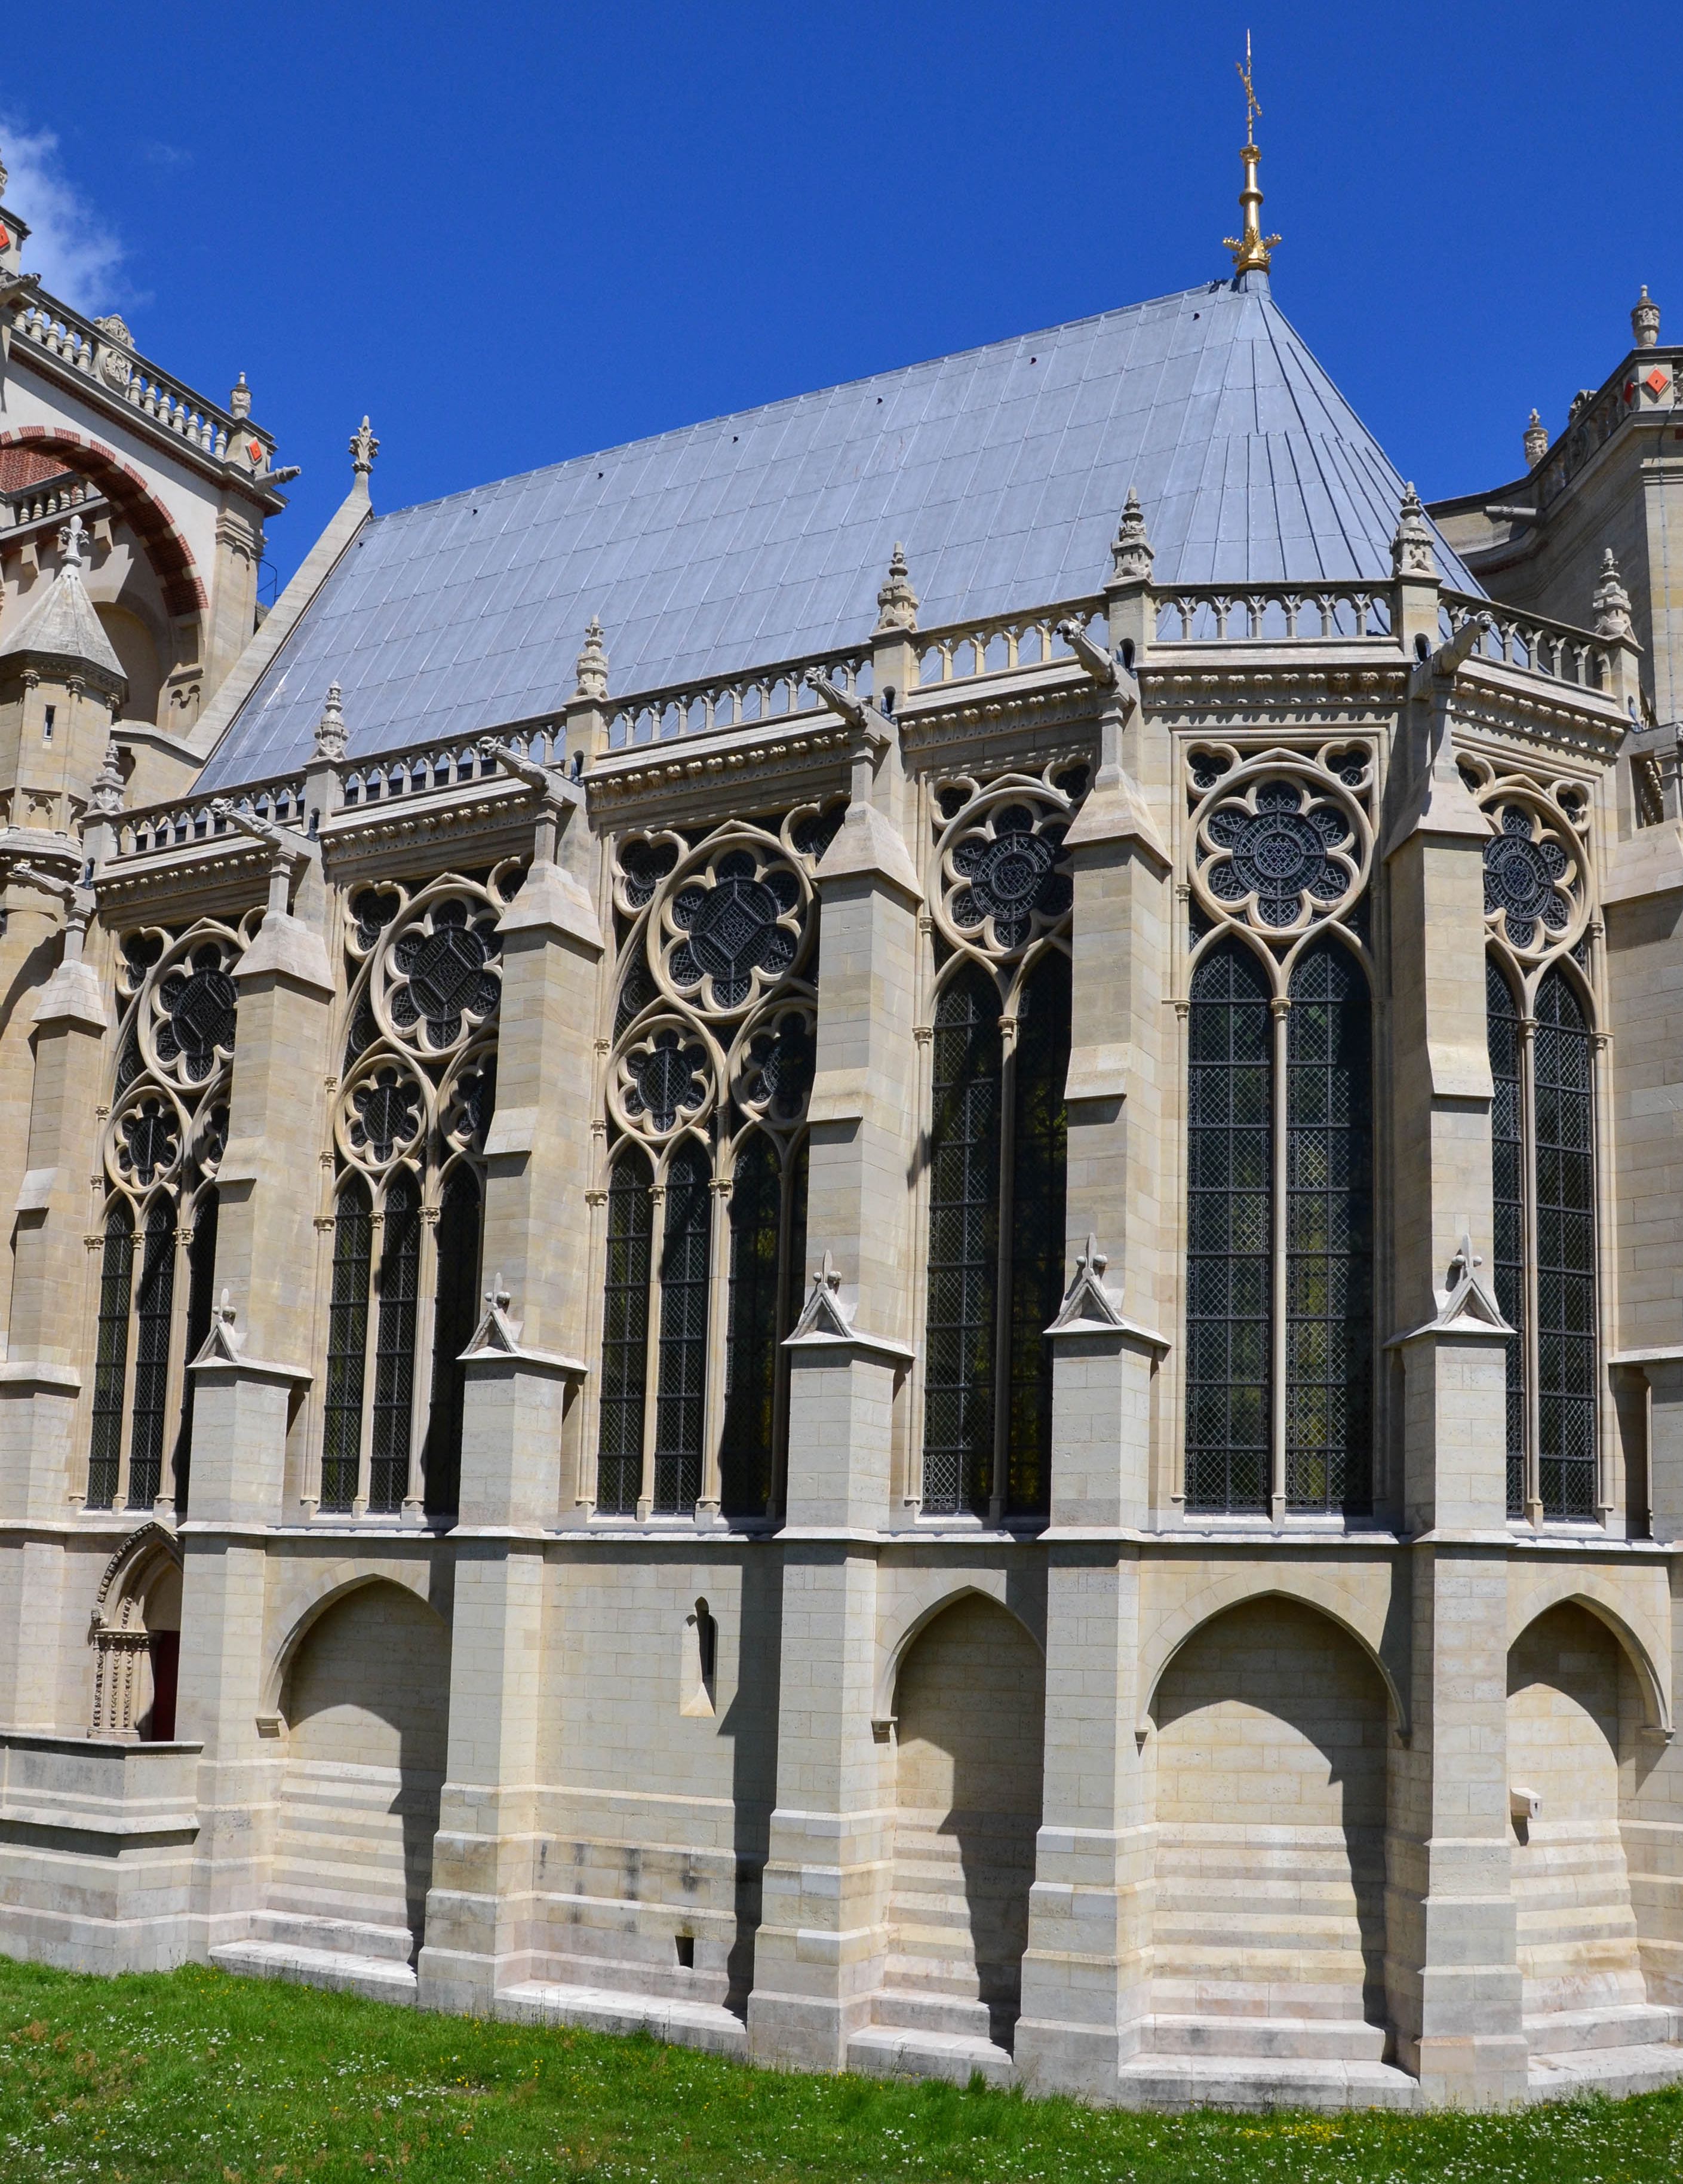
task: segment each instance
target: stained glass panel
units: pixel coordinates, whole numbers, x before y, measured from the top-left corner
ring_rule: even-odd
[[[995,1429],[994,1386],[998,1240],[999,1135],[1002,1065],[999,996],[991,978],[972,968],[948,984],[941,994],[934,1024],[925,1433],[922,1507],[927,1513],[986,1513],[991,1495]]]
[[[738,1155],[730,1204],[730,1257],[724,1424],[720,1451],[721,1508],[727,1517],[763,1515],[771,1490],[778,1351],[778,1248],[781,1207],[781,1167],[773,1141],[758,1130],[750,1135]]]
[[[420,1223],[419,1184],[404,1171],[395,1177],[385,1197],[375,1351],[369,1507],[371,1511],[391,1514],[399,1510],[408,1490],[419,1297]]]
[[[133,1217],[125,1201],[116,1200],[108,1213],[103,1250],[91,1449],[86,1507],[107,1510],[114,1505],[119,1474],[134,1245]]]
[[[692,1139],[678,1150],[668,1167],[661,1266],[662,1292],[654,1459],[654,1512],[664,1515],[692,1513],[700,1491],[704,1417],[708,1277],[711,1164],[703,1149]]]
[[[442,1192],[437,1228],[437,1266],[431,1385],[428,1429],[423,1456],[425,1506],[429,1515],[453,1515],[458,1507],[465,1373],[458,1360],[477,1327],[480,1309],[480,1194],[477,1178],[470,1168],[459,1164],[451,1170]]]
[[[1519,1016],[1513,989],[1495,961],[1486,958],[1487,1049],[1493,1078],[1492,1133],[1494,1224],[1493,1269],[1497,1304],[1514,1333],[1506,1343],[1506,1494],[1508,1515],[1518,1518],[1525,1514],[1525,1393],[1524,1331],[1525,1313],[1524,1132]]]
[[[1269,995],[1263,969],[1240,943],[1227,940],[1202,959],[1193,974],[1189,1017],[1188,1256],[1186,1499],[1192,1511],[1260,1511],[1267,1508],[1270,1479],[1272,1250],[1272,1074]]]
[[[628,1149],[620,1154],[612,1170],[608,1191],[597,1508],[604,1514],[634,1515],[641,1490],[652,1238],[652,1206],[648,1173],[641,1158]]]
[[[1558,967],[1541,978],[1537,993],[1534,1060],[1536,1170],[1538,1440],[1539,1490],[1546,1518],[1589,1522],[1596,1516],[1596,1323],[1593,1072],[1591,1043],[1580,1002]]]
[[[151,1508],[159,1492],[165,1422],[174,1288],[175,1224],[174,1201],[160,1195],[153,1200],[147,1218],[142,1266],[135,1296],[136,1362],[132,1396],[132,1421],[127,1502],[131,1509]]]
[[[336,1204],[319,1507],[329,1513],[348,1513],[358,1491],[372,1234],[369,1209],[360,1184],[350,1182],[342,1190]]]
[[[178,1517],[187,1514],[195,1384],[194,1375],[185,1369],[198,1354],[210,1333],[214,1295],[214,1267],[219,1213],[219,1194],[214,1187],[203,1192],[197,1204],[188,1258],[189,1293],[184,1355],[184,1390],[175,1459],[174,1500]]]
[[[1287,1360],[1285,1477],[1287,1506],[1293,1510],[1364,1514],[1371,1506],[1372,1447],[1373,1279],[1370,1022],[1367,982],[1360,967],[1343,946],[1326,941],[1306,952],[1292,972],[1287,1032]]]
[[[1070,1048],[1070,968],[1068,957],[1054,951],[1043,958],[1022,996],[1015,1059],[1012,1219],[1010,1240],[1009,1397],[1006,1511],[1014,1514],[1043,1514],[1049,1507],[1052,1441],[1053,1350],[1043,1332],[1056,1315],[1063,1293],[1068,1125],[1064,1093]]]

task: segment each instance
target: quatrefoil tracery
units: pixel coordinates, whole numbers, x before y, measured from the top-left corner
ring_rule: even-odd
[[[118,991],[123,1011],[113,1084],[113,1112],[103,1133],[102,1163],[112,1184],[134,1198],[160,1184],[189,1190],[214,1174],[227,1135],[226,1083],[235,1047],[238,997],[232,973],[262,916],[255,908],[236,925],[203,920],[181,934],[158,928],[136,929],[123,936],[118,958]]]
[[[621,1128],[646,1139],[661,1139],[680,1127],[700,1121],[714,1106],[719,1090],[719,1058],[711,1041],[700,1028],[676,1018],[656,1018],[620,1049],[610,1072],[608,1102]]]
[[[373,1173],[383,1169],[418,1145],[428,1121],[429,1104],[425,1083],[393,1056],[375,1057],[353,1074],[342,1092],[336,1117],[336,1132],[342,1150],[353,1163]]]
[[[1203,907],[1219,917],[1237,919],[1272,938],[1283,939],[1349,909],[1368,878],[1373,834],[1358,793],[1367,786],[1370,762],[1364,750],[1324,753],[1322,763],[1282,764],[1277,752],[1240,766],[1225,750],[1194,751],[1188,763],[1192,788],[1203,792],[1197,816],[1192,881]]]

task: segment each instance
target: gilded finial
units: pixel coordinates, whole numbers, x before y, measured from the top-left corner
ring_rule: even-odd
[[[1256,179],[1260,154],[1256,142],[1255,123],[1263,112],[1253,92],[1251,36],[1247,29],[1245,61],[1236,65],[1244,88],[1247,103],[1247,140],[1241,154],[1245,166],[1246,183],[1240,198],[1244,223],[1241,238],[1225,238],[1225,245],[1234,255],[1236,277],[1253,270],[1269,271],[1271,252],[1282,240],[1277,234],[1264,237],[1261,233],[1258,217],[1263,197]]]

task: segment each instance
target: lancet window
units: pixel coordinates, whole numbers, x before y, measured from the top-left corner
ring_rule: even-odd
[[[1494,1274],[1497,1301],[1513,1331],[1507,1345],[1507,1496],[1510,1518],[1590,1523],[1598,1516],[1595,1033],[1593,998],[1586,973],[1591,948],[1586,796],[1579,784],[1501,778],[1469,761],[1464,770],[1497,829],[1485,848],[1486,1027],[1493,1082]]]
[[[1371,986],[1364,904],[1372,861],[1372,753],[1365,744],[1334,744],[1313,753],[1274,750],[1247,756],[1230,745],[1195,745],[1186,755],[1193,949],[1187,990],[1187,1216],[1185,1493],[1189,1511],[1362,1514],[1372,1506],[1374,1273]]]
[[[842,816],[839,805],[803,807],[779,822],[731,822],[699,837],[668,830],[630,837],[619,844],[614,877],[618,951],[614,1034],[606,1071],[605,1275],[592,1501],[598,1516],[677,1517],[716,1511],[727,1519],[758,1520],[777,1513],[786,1450],[787,1372],[781,1346],[799,1312],[805,1250],[808,1100],[814,1072],[818,968],[814,871]]]
[[[981,781],[967,776],[939,784],[931,910],[940,955],[931,1034],[923,1446],[920,1506],[926,1515],[972,1514],[991,1522],[1042,1516],[1050,1504],[1051,1353],[1043,1332],[1056,1314],[1063,1288],[1067,1129],[1064,1095],[1070,1044],[1069,922],[1074,892],[1064,862],[1064,837],[1086,784],[1086,768],[1064,766]]]
[[[232,973],[262,914],[255,910],[238,926],[206,919],[183,931],[146,927],[123,936],[116,980],[119,1018],[114,1075],[100,1146],[107,1191],[102,1224],[87,1240],[97,1262],[97,1321],[86,1507],[187,1510],[193,1397],[189,1364],[210,1331],[218,1215],[217,1169],[227,1139],[229,1082],[236,1036],[237,994]]]
[[[524,876],[513,860],[485,874],[449,875],[417,885],[382,881],[351,896],[345,933],[348,992],[342,1078],[336,1094],[333,1201],[319,1224],[332,1242],[318,1501],[323,1513],[448,1516],[458,1507],[463,1407],[461,1357],[478,1320],[486,1140],[496,1101],[497,1022],[503,984],[499,918]]]

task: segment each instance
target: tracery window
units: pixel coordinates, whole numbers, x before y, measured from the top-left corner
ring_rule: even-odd
[[[1364,928],[1364,894],[1372,863],[1372,755],[1366,744],[1332,744],[1314,754],[1274,750],[1247,757],[1229,745],[1195,745],[1187,755],[1193,956],[1187,994],[1188,1100],[1185,1493],[1188,1510],[1208,1513],[1363,1514],[1372,1506],[1374,1278],[1371,988]]]
[[[1598,1515],[1595,1047],[1593,1005],[1586,974],[1591,944],[1586,795],[1579,784],[1497,777],[1487,766],[1469,762],[1463,769],[1498,830],[1485,848],[1487,1037],[1495,1094],[1492,1113],[1495,1279],[1497,1301],[1514,1332],[1507,1344],[1507,1502],[1510,1518],[1590,1523]]]
[[[318,1224],[332,1237],[318,1507],[325,1513],[451,1516],[458,1501],[464,1379],[459,1358],[478,1320],[485,1145],[496,1100],[496,1026],[503,980],[498,921],[525,875],[512,860],[486,874],[448,875],[415,886],[386,881],[352,895],[347,924],[347,1024],[335,1117],[336,1170],[331,1211]]]
[[[1086,784],[1086,768],[1064,766],[981,782],[966,776],[940,784],[932,911],[941,956],[932,1023],[921,1509],[929,1515],[972,1514],[992,1522],[1043,1516],[1050,1503],[1052,1357],[1043,1333],[1056,1314],[1063,1290],[1067,1124],[1063,1095],[1070,1045],[1069,916],[1074,893],[1062,859],[1065,832]]]
[[[229,1086],[238,1001],[232,973],[263,913],[258,910],[236,926],[204,919],[185,931],[146,927],[125,934],[119,951],[117,1060],[100,1151],[108,1190],[102,1227],[86,1240],[98,1256],[97,1324],[86,1507],[187,1511],[193,1384],[186,1368],[209,1332],[218,1208],[216,1173],[227,1138]]]
[[[787,1373],[781,1347],[799,1311],[805,1251],[806,1114],[815,1059],[817,955],[814,872],[844,808],[804,806],[780,822],[730,822],[697,840],[671,830],[630,837],[619,845],[614,870],[618,978],[614,1042],[607,1066],[606,1251],[593,1502],[600,1516],[682,1516],[718,1509],[725,1518],[758,1519],[777,1513],[786,1444]]]

